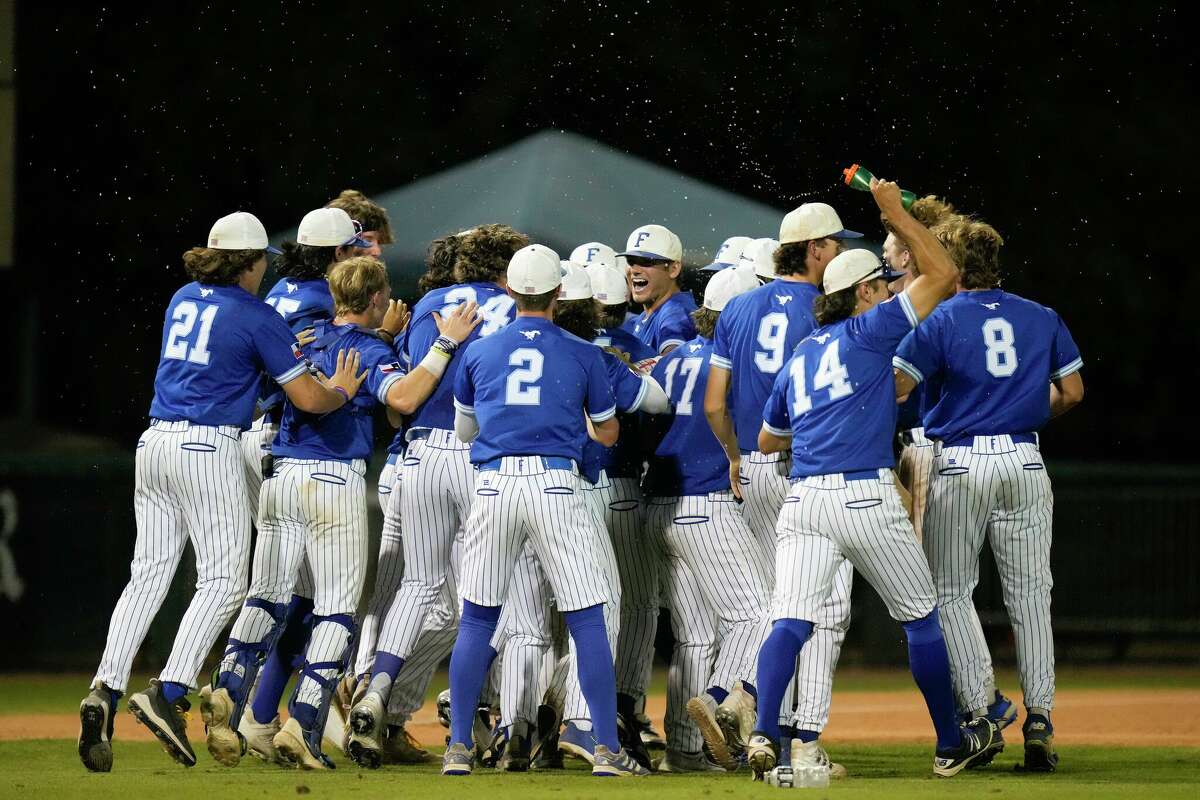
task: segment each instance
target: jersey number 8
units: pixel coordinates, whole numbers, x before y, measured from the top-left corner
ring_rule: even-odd
[[[1015,333],[1011,324],[1005,318],[992,318],[985,321],[982,328],[986,350],[986,369],[992,376],[1000,378],[1009,377],[1015,373],[1018,366],[1018,359],[1015,347]]]
[[[214,319],[219,309],[217,305],[205,305],[202,312],[193,301],[183,301],[176,306],[172,314],[173,324],[168,333],[167,342],[163,352],[164,359],[185,360],[203,366],[209,365],[211,355],[207,348]],[[199,332],[193,344],[187,340],[195,327],[198,316],[200,323]]]

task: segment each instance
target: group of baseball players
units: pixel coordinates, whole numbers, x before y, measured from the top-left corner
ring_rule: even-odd
[[[148,428],[137,441],[134,503],[137,529],[130,579],[115,607],[100,665],[80,709],[79,757],[90,771],[112,770],[113,719],[136,656],[190,540],[195,554],[197,585],[161,674],[126,703],[179,764],[196,764],[185,715],[196,688],[211,757],[233,767],[248,753],[270,763],[331,770],[331,746],[365,768],[433,760],[406,728],[447,655],[450,685],[437,702],[448,731],[442,773],[562,768],[564,755],[587,760],[596,776],[749,770],[779,786],[797,768],[846,776],[818,742],[829,716],[834,671],[849,624],[854,569],[874,587],[906,634],[911,669],[937,734],[933,771],[943,777],[992,762],[1018,709],[997,687],[973,596],[985,536],[994,552],[1015,637],[1025,711],[1023,770],[1053,771],[1054,651],[1050,620],[1052,496],[1037,431],[1083,398],[1080,353],[1054,311],[999,289],[1001,237],[993,227],[932,196],[909,203],[893,182],[871,181],[886,235],[881,262],[825,203],[806,203],[783,217],[778,239],[731,236],[714,255],[700,305],[683,289],[683,243],[661,224],[637,227],[621,253],[597,241],[578,246],[567,259],[506,225],[486,224],[432,241],[415,307],[393,300],[382,251],[393,239],[385,209],[350,189],[302,218],[295,241],[273,249],[261,221],[245,211],[224,216],[183,260],[189,280],[168,303]],[[396,431],[377,485],[384,524],[370,592],[366,465],[373,453],[377,405]],[[661,606],[669,611],[671,653],[663,736],[644,714]],[[198,680],[205,658],[234,618],[211,679]],[[258,298],[270,253],[280,281]],[[294,677],[285,723],[278,709]]]

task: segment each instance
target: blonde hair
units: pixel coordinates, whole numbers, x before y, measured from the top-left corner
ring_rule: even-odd
[[[390,284],[384,264],[372,257],[361,256],[348,259],[335,265],[328,275],[328,282],[335,305],[335,311],[337,315],[362,313],[367,309],[373,296],[380,291],[390,292]]]
[[[345,189],[326,206],[332,208],[339,208],[347,212],[351,219],[360,223],[363,231],[377,231],[379,244],[390,244],[394,241],[387,212],[384,208],[373,201],[357,190],[351,189]]]
[[[999,251],[1005,242],[994,227],[984,222],[959,217],[949,219],[933,228],[932,232],[946,249],[960,270],[960,282],[964,289],[985,289],[998,287],[1001,279],[999,264]]]

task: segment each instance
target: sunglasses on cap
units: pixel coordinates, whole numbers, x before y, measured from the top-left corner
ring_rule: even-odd
[[[625,259],[628,265],[634,267],[664,267],[672,263],[669,259],[653,259],[634,256],[626,256]]]

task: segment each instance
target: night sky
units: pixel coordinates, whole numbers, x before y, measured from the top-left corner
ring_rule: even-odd
[[[916,191],[938,193],[995,225],[1006,238],[1004,287],[1057,309],[1070,326],[1085,358],[1086,401],[1048,429],[1043,448],[1051,459],[1193,461],[1200,437],[1182,403],[1182,379],[1194,370],[1186,350],[1195,339],[1197,278],[1182,254],[1196,217],[1187,200],[1195,183],[1196,49],[1176,10],[1151,4],[896,4],[614,3],[392,3],[138,5],[71,12],[47,3],[18,2],[17,269],[0,274],[0,288],[19,308],[4,329],[11,342],[32,329],[36,415],[46,425],[104,435],[126,448],[145,424],[166,301],[184,278],[179,255],[204,239],[212,220],[237,208],[252,210],[276,231],[349,186],[375,194],[476,157],[547,127],[568,130],[784,209],[812,199],[833,203],[847,226],[879,235],[874,205],[837,184],[840,168],[856,160]],[[8,393],[0,410],[17,407]]]

